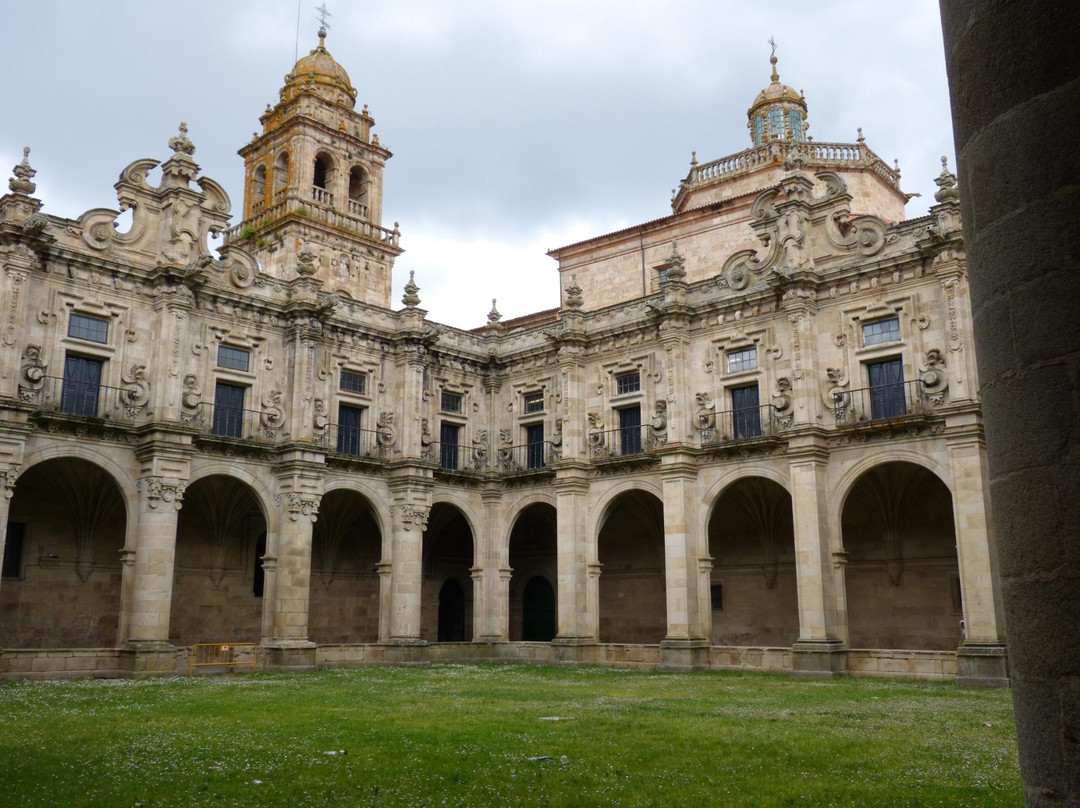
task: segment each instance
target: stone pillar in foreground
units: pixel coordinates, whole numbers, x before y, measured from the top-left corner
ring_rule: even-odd
[[[263,667],[277,670],[303,670],[315,667],[315,644],[308,639],[308,611],[310,596],[310,577],[312,530],[317,517],[322,491],[321,468],[309,458],[299,452],[279,462],[279,493],[280,507],[276,516],[276,537],[267,543],[274,548],[270,565],[264,564],[268,582],[272,575],[273,581],[269,593],[264,589],[264,610],[270,608],[272,616],[263,622],[272,626],[270,637],[264,636],[262,642]]]
[[[176,672],[176,649],[169,642],[170,615],[173,586],[177,524],[189,468],[185,457],[170,452],[150,451],[140,457],[142,472],[138,484],[137,542],[133,553],[125,553],[125,561],[130,563],[130,598],[124,598],[125,614],[121,615],[120,623],[127,635],[122,661],[125,671],[135,676],[171,675]]]
[[[795,541],[800,634],[792,650],[792,675],[799,677],[830,676],[845,670],[846,662],[841,634],[840,616],[842,597],[842,566],[843,554],[837,537],[831,535],[828,516],[827,453],[815,445],[813,438],[807,437],[803,443],[792,437],[790,452],[791,458],[790,469],[795,530]]]
[[[990,491],[997,537],[1010,670],[1026,805],[1031,806],[1080,806],[1080,411],[1080,148],[1077,141],[1080,100],[1080,51],[1075,42],[1080,25],[1080,5],[1072,0],[1021,0],[971,3],[966,0],[940,0],[959,169],[960,191],[989,467]]]
[[[697,468],[690,459],[677,455],[665,457],[662,471],[667,633],[661,644],[661,667],[671,670],[690,670],[708,666],[708,650],[706,637],[702,630],[698,592],[700,559],[704,554],[700,545],[704,539],[697,525],[697,508],[700,500],[697,489]]]
[[[589,652],[584,649],[598,642],[599,623],[598,618],[600,565],[591,554],[587,536],[589,484],[581,464],[560,471],[555,483],[557,520],[557,588],[558,633],[553,643],[553,657],[557,662],[572,663],[589,661]]]

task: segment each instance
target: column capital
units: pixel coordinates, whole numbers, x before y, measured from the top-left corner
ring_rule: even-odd
[[[409,531],[414,527],[419,527],[421,532],[426,531],[430,514],[430,507],[408,503],[391,505],[389,509],[391,517],[397,517],[405,531]]]
[[[173,507],[176,511],[181,509],[186,488],[186,482],[177,478],[154,475],[140,477],[136,482],[136,488],[140,492],[142,500],[152,511],[164,506],[166,508]]]

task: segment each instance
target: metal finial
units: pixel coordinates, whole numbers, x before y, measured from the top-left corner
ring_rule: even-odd
[[[325,39],[327,34],[327,30],[331,27],[327,21],[327,18],[333,16],[326,7],[325,2],[314,9],[318,12],[318,19],[320,24],[319,35],[320,39]]]
[[[770,38],[768,41],[772,49],[771,56],[775,57],[777,45],[776,45],[774,37],[770,36]]]

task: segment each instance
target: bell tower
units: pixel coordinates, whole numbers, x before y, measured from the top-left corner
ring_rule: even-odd
[[[298,256],[305,248],[316,255],[315,278],[322,281],[324,290],[389,309],[391,296],[391,273],[394,260],[401,252],[396,222],[392,230],[382,226],[383,169],[392,152],[381,146],[366,104],[358,114],[354,109],[357,94],[345,69],[326,51],[326,28],[320,28],[318,46],[298,61],[286,77],[278,102],[259,118],[264,130],[237,152],[245,159],[243,221],[226,233],[226,243],[239,245],[255,254],[264,273],[287,280],[297,277]]]

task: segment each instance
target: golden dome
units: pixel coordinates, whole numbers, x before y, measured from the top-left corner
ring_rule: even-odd
[[[304,91],[311,92],[327,101],[350,109],[354,108],[357,94],[346,71],[330,54],[325,47],[325,30],[319,30],[319,45],[307,55],[299,59],[292,70],[285,78],[285,86],[282,92],[282,100],[287,101]]]

